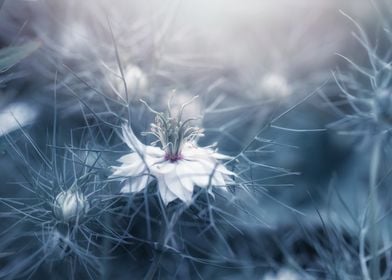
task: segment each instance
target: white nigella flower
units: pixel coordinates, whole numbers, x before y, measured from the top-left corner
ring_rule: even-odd
[[[300,277],[300,275],[293,271],[288,269],[282,268],[284,269],[279,270],[276,274],[268,273],[270,274],[265,275],[264,280],[296,280],[303,279],[303,277]]]
[[[61,49],[63,54],[68,57],[74,57],[75,53],[79,53],[80,51],[85,49],[91,41],[91,37],[87,28],[86,25],[81,22],[74,22],[66,24],[68,25],[61,34],[60,40],[62,47]]]
[[[280,269],[275,275],[270,273],[271,274],[267,274],[264,278],[264,280],[297,280],[301,279],[300,275],[291,270],[287,269]]]
[[[291,89],[286,78],[282,75],[274,73],[270,73],[265,75],[264,75],[260,82],[260,87],[262,91],[262,93],[270,97],[277,98],[281,98],[288,97],[291,93]]]
[[[0,136],[2,136],[34,122],[38,114],[38,110],[29,104],[27,103],[23,103],[15,102],[17,103],[12,103],[5,108],[0,111],[0,121],[1,125],[0,130]]]
[[[232,182],[230,176],[234,176],[234,173],[228,170],[219,160],[231,159],[229,157],[218,153],[210,147],[198,147],[195,142],[202,134],[202,130],[196,127],[190,126],[191,119],[182,122],[182,112],[185,104],[175,117],[171,114],[169,105],[169,112],[165,114],[153,111],[156,115],[156,120],[151,126],[151,132],[147,132],[155,136],[159,139],[153,143],[152,146],[142,144],[135,135],[129,125],[124,125],[122,129],[123,139],[128,146],[133,152],[123,156],[118,160],[123,164],[115,168],[112,177],[132,177],[120,191],[124,193],[142,191],[154,177],[157,181],[160,195],[165,205],[178,198],[186,203],[191,203],[194,187],[208,188],[212,186],[225,188],[227,184]],[[161,143],[160,147],[155,147],[155,143]]]
[[[124,79],[127,87],[127,91],[130,97],[137,95],[141,96],[146,89],[148,85],[148,80],[146,75],[138,66],[134,65],[128,65],[124,70]],[[120,73],[116,73],[118,74],[112,77],[111,86],[114,92],[117,96],[122,98],[126,98],[126,93],[124,87],[124,82]]]
[[[82,192],[71,186],[67,191],[63,191],[58,194],[55,198],[53,208],[53,212],[56,218],[64,222],[70,222],[75,220],[81,217],[87,213],[90,207],[88,200]]]

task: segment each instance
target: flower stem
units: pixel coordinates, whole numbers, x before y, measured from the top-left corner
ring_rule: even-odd
[[[382,141],[382,137],[381,135],[376,138],[374,143],[371,158],[370,164],[369,185],[370,191],[369,214],[369,227],[370,249],[371,256],[370,267],[370,271],[371,279],[375,279],[375,280],[380,278],[379,263],[378,249],[379,241],[379,230],[377,222],[378,211],[378,207],[377,182],[378,175],[380,162]]]
[[[101,275],[101,279],[104,280],[109,279],[110,273],[110,266],[109,262],[110,254],[110,241],[108,238],[104,238],[103,242],[102,253],[102,260]],[[110,228],[111,226],[111,222],[110,218],[108,214],[107,214],[105,215],[104,216],[104,222],[106,227]]]

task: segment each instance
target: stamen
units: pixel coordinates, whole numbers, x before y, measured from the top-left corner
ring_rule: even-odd
[[[158,138],[155,142],[160,142],[162,148],[165,152],[165,160],[173,162],[183,159],[182,154],[181,156],[182,149],[185,143],[193,142],[199,137],[203,136],[203,130],[197,127],[191,126],[191,122],[198,119],[188,119],[182,122],[182,112],[187,105],[193,101],[197,97],[193,97],[192,100],[183,105],[179,113],[177,114],[172,114],[170,105],[171,99],[168,104],[168,111],[165,113],[158,112],[151,108],[146,102],[142,101],[148,109],[156,115],[155,121],[151,126],[151,131],[144,133],[153,135]]]

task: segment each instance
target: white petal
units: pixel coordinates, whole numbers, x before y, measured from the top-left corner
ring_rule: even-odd
[[[234,158],[234,157],[222,154],[215,152],[214,152],[212,156],[216,159],[221,160],[230,160]]]
[[[144,189],[148,184],[151,178],[151,177],[147,175],[142,175],[144,176],[135,177],[131,179],[124,181],[124,184],[120,192],[123,193],[127,193],[138,192]]]
[[[190,177],[190,175],[194,173],[194,172],[191,167],[191,166],[188,165],[186,161],[180,161],[176,169],[176,173],[179,180],[181,180],[182,185],[189,191],[193,192],[194,186],[194,184]]]
[[[216,169],[216,170],[225,174],[235,176],[235,173],[234,173],[230,171],[222,164],[217,161],[217,159],[230,159],[233,157],[226,156],[222,154],[216,153],[212,150],[208,148],[199,148],[189,144],[184,146],[183,152],[184,160],[189,161],[195,161],[202,162],[207,166],[212,169]]]
[[[183,147],[182,153],[184,158],[188,160],[197,160],[200,158],[208,158],[212,156],[213,152],[213,151],[207,148],[200,148],[196,146],[189,143],[186,143]]]
[[[165,153],[161,148],[150,146],[145,146],[145,154],[147,154],[152,157],[161,158],[159,159],[164,159],[165,155]]]
[[[126,180],[121,183],[121,188],[120,193],[130,193],[131,191],[131,186],[129,180]]]
[[[228,175],[226,171],[230,173],[223,165],[214,165],[210,162],[204,160],[202,161],[190,161],[186,162],[187,167],[186,171],[182,166],[183,175],[188,175],[189,179],[196,185],[200,187],[217,186],[225,186],[227,181]],[[224,170],[226,172],[220,172]]]
[[[110,178],[121,177],[127,177],[136,176],[140,175],[144,173],[147,173],[147,169],[146,169],[144,164],[138,164],[140,165],[132,164],[122,164],[121,166],[117,166],[113,167],[113,173],[110,177]]]
[[[235,182],[232,178],[227,175],[223,175],[227,185],[231,185],[235,184]]]
[[[169,190],[168,186],[167,186],[163,177],[158,177],[157,179],[160,196],[165,206],[169,205],[168,204],[178,198],[177,197],[177,196]]]
[[[172,162],[165,160],[163,161],[161,160],[149,166],[149,167],[152,173],[157,175],[158,176],[163,175],[174,172],[177,165],[177,162]]]
[[[128,124],[124,124],[122,127],[123,140],[128,146],[130,148],[134,151],[140,153],[142,153],[145,148],[145,145],[138,140],[132,129]]]
[[[130,164],[135,162],[137,162],[135,161],[140,162],[140,156],[136,153],[131,153],[127,154],[121,157],[116,161],[118,161],[122,163],[126,163]]]
[[[171,192],[177,197],[184,202],[187,203],[191,202],[192,198],[193,190],[193,185],[192,181],[185,181],[187,180],[181,181],[181,180],[176,173],[177,172],[173,172],[166,175],[164,175],[164,178],[166,185]],[[192,185],[186,187],[184,184],[188,184],[189,183]],[[190,187],[192,190],[191,192],[189,189]]]
[[[209,157],[220,160],[230,160],[234,157],[221,154],[212,149],[208,147],[199,147],[188,143],[183,147],[183,151],[184,157],[185,157],[192,160],[192,159],[205,158],[209,158]]]
[[[157,163],[161,162],[163,157],[154,157],[157,155],[157,151],[155,149],[160,149],[153,147],[148,147],[147,151],[152,152],[151,155],[147,153],[143,155],[143,158],[136,152],[125,155],[121,157],[118,161],[122,162],[123,164],[119,166],[113,166],[113,174],[110,176],[111,178],[120,176],[125,177],[137,176],[144,173],[148,173],[147,171],[147,167],[154,167]]]
[[[221,187],[226,185],[226,182],[222,173],[217,171],[215,171],[212,178],[212,185],[215,186],[219,186]]]
[[[213,172],[213,169],[207,167],[201,163],[197,161],[191,161],[193,162],[188,162],[188,168],[192,170],[192,172],[188,175],[194,184],[200,187],[207,187],[211,182],[210,181],[210,177]]]
[[[183,202],[188,203],[193,200],[192,199],[192,192],[186,189],[182,184],[181,180],[180,180],[175,176],[165,176],[165,181],[168,188],[174,195],[183,201]]]
[[[213,170],[214,170],[221,173],[232,176],[235,176],[235,173],[227,169],[225,166],[214,159],[210,157],[211,158],[199,158],[197,161],[199,162],[207,168],[211,170],[209,173],[210,174],[211,174]]]
[[[153,147],[151,146],[145,145],[138,140],[138,139],[131,128],[127,125],[123,125],[122,128],[123,136],[123,140],[128,146],[131,149],[140,157],[149,164],[147,161],[151,159],[155,162],[156,158],[162,160],[164,159],[165,152],[161,149],[157,147]]]

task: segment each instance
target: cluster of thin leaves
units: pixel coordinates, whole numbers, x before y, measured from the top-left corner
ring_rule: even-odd
[[[327,80],[291,105],[281,104],[276,100],[261,100],[233,97],[219,87],[224,71],[212,63],[207,65],[165,54],[163,48],[175,14],[169,8],[153,43],[146,24],[138,22],[128,28],[132,34],[116,29],[118,23],[106,15],[101,23],[100,45],[73,53],[47,36],[46,31],[38,32],[42,43],[32,42],[0,49],[0,73],[12,73],[18,62],[30,55],[34,59],[34,51],[41,47],[38,59],[43,59],[43,66],[33,65],[31,72],[38,71],[45,81],[39,89],[46,94],[44,104],[50,108],[29,129],[17,121],[19,129],[1,138],[7,152],[5,159],[16,170],[6,186],[13,189],[1,195],[0,278],[15,279],[51,277],[57,279],[165,279],[258,278],[270,271],[277,271],[288,266],[299,279],[388,279],[391,273],[388,223],[389,205],[387,201],[375,199],[377,191],[387,180],[390,170],[379,176],[380,158],[389,151],[382,145],[388,142],[391,118],[388,105],[392,104],[389,94],[383,94],[390,88],[390,52],[380,56],[363,29],[356,23],[360,33],[356,37],[367,53],[371,66],[368,70],[344,56],[352,67],[347,73],[334,72],[335,87]],[[228,191],[196,188],[191,206],[177,200],[166,206],[162,203],[156,182],[152,181],[142,192],[127,194],[120,193],[121,182],[109,178],[118,157],[131,152],[119,135],[122,125],[128,123],[138,136],[149,129],[153,116],[139,99],[146,99],[152,108],[163,111],[168,99],[166,91],[177,90],[174,99],[179,98],[183,92],[192,92],[182,104],[199,95],[195,101],[201,110],[189,111],[201,114],[199,122],[207,135],[198,142],[202,146],[215,143],[220,152],[233,156],[224,165],[236,174],[234,183],[227,186]],[[326,129],[293,128],[283,125],[283,120],[318,94],[342,117],[327,128],[339,129],[342,134],[365,135],[367,139],[382,135],[374,147],[370,162],[370,194],[364,211],[358,217],[335,187],[335,179],[330,184],[327,201],[331,207],[320,211],[310,193],[307,198],[313,207],[312,216],[276,198],[271,189],[293,187],[292,178],[300,173],[273,164],[280,149],[294,149],[298,147],[264,136],[270,133],[303,133],[307,135],[326,131]],[[58,197],[69,190],[78,191],[86,201],[84,212],[71,220],[62,219],[57,213]],[[286,211],[295,224],[279,229],[270,225],[260,201],[266,198]],[[332,204],[333,199],[342,208],[341,212],[350,217],[349,222],[336,221]],[[136,46],[128,56],[125,39],[135,34]],[[337,101],[324,94],[325,88],[333,88],[342,93]],[[391,39],[388,23],[383,21],[384,37]],[[147,144],[155,140],[147,134],[141,141]],[[136,82],[129,79],[129,68],[137,78]],[[369,234],[371,228],[377,228],[377,234]],[[358,73],[368,79],[357,78]]]
[[[119,194],[119,182],[108,179],[116,159],[129,151],[118,134],[121,125],[127,122],[139,132],[145,130],[151,117],[135,99],[135,92],[129,92],[124,75],[124,64],[121,60],[119,48],[109,22],[114,54],[117,75],[124,87],[125,95],[119,98],[101,90],[109,88],[105,84],[89,83],[98,79],[91,74],[96,72],[87,68],[88,78],[65,63],[57,66],[52,84],[53,112],[43,116],[50,119],[46,137],[24,128],[19,123],[19,129],[11,135],[4,135],[10,160],[20,169],[18,179],[12,184],[16,189],[13,195],[1,198],[4,229],[1,233],[1,276],[9,279],[20,278],[33,278],[48,274],[60,278],[104,278],[117,273],[115,267],[126,260],[131,273],[148,278],[175,276],[183,277],[195,274],[202,278],[216,267],[221,266],[240,271],[248,266],[263,267],[263,263],[251,263],[239,257],[229,240],[234,232],[241,235],[242,227],[249,225],[264,227],[266,223],[248,208],[243,198],[250,198],[257,193],[267,194],[268,181],[296,173],[261,162],[262,154],[275,145],[274,141],[263,139],[260,134],[296,106],[281,114],[247,139],[240,139],[235,136],[235,129],[247,122],[245,117],[234,117],[232,121],[206,129],[206,133],[216,133],[218,146],[229,139],[238,146],[237,150],[229,149],[234,158],[226,164],[238,175],[235,185],[229,186],[229,192],[216,191],[212,197],[206,190],[198,189],[194,194],[194,203],[189,206],[177,201],[165,207],[160,199],[155,183],[151,183],[143,192],[127,195]],[[85,215],[76,216],[76,220],[62,220],[56,213],[58,195],[71,189],[79,191],[87,200],[89,207]],[[206,95],[200,99],[210,105],[204,112],[204,119],[221,114],[235,114],[246,109],[257,110],[257,105],[224,106],[225,98]],[[40,45],[30,42],[22,47],[11,47],[4,50],[4,71],[9,70],[17,61],[26,57]],[[70,115],[80,117],[82,125],[73,126],[64,125]],[[259,174],[261,169],[270,175],[255,179],[252,174]],[[63,94],[78,102],[63,103]],[[104,63],[104,76],[113,75]]]

